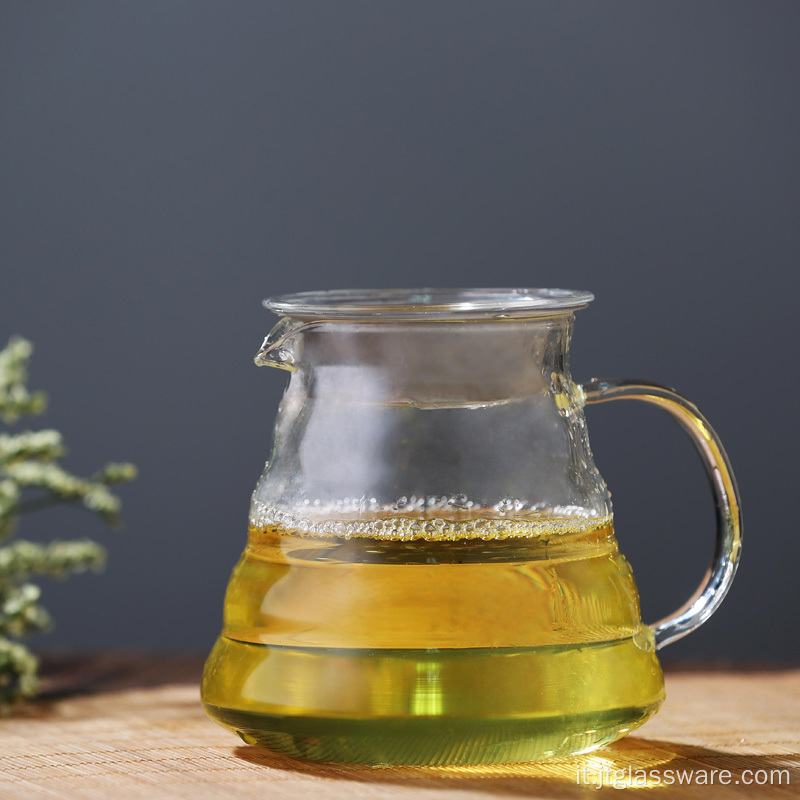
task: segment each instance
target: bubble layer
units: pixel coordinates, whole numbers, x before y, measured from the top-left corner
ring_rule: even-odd
[[[518,509],[511,505],[508,511],[498,511],[497,507],[470,509],[471,515],[454,508],[421,508],[398,514],[397,504],[361,511],[370,515],[368,519],[355,517],[339,505],[332,507],[309,504],[308,508],[289,510],[266,505],[256,501],[251,509],[250,528],[265,530],[277,528],[304,536],[347,539],[356,538],[368,538],[395,541],[451,541],[475,539],[488,540],[559,536],[575,533],[585,533],[608,526],[612,521],[610,516],[589,516],[584,509],[581,516],[571,507],[542,510]]]

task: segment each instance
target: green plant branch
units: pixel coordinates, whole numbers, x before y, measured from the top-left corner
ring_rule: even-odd
[[[105,549],[88,538],[72,541],[54,541],[44,544],[18,540],[0,546],[0,711],[7,711],[19,698],[33,695],[38,685],[38,661],[26,647],[15,640],[34,632],[48,630],[52,624],[50,616],[40,602],[40,588],[28,580],[34,576],[63,577],[78,572],[103,569],[106,554]],[[120,522],[120,500],[108,487],[131,481],[136,477],[136,467],[127,463],[110,463],[89,478],[75,476],[56,463],[66,452],[59,432],[46,430],[0,433],[0,540],[11,538],[21,516],[59,505],[82,505],[112,526]],[[42,414],[48,400],[43,392],[30,392],[27,388],[27,364],[32,351],[30,342],[15,336],[0,353],[0,419],[10,424],[24,416]],[[38,495],[26,497],[30,490],[41,489]]]

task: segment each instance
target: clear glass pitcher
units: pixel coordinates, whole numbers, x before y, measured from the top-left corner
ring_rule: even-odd
[[[734,477],[718,437],[695,407],[669,388],[641,381],[603,380],[574,384],[567,364],[575,311],[594,299],[587,291],[531,290],[340,291],[289,295],[264,302],[282,318],[267,338],[255,360],[292,373],[275,422],[273,452],[253,495],[247,546],[232,575],[225,599],[224,628],[206,664],[201,695],[210,715],[246,740],[297,758],[370,764],[480,764],[528,761],[586,752],[625,735],[655,713],[665,696],[656,649],[694,630],[714,612],[732,583],[740,551],[740,513]],[[707,467],[718,510],[715,556],[703,585],[682,610],[653,626],[642,624],[632,571],[616,545],[609,492],[591,457],[583,405],[626,398],[654,403],[673,415],[693,439]]]

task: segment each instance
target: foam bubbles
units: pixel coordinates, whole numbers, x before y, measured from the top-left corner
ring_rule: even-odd
[[[428,540],[433,541],[452,541],[470,539],[493,540],[515,538],[548,537],[581,532],[585,533],[611,525],[611,516],[600,517],[595,512],[573,506],[545,509],[526,509],[521,501],[506,498],[495,506],[485,509],[460,495],[452,497],[402,498],[391,504],[378,504],[374,498],[354,500],[346,498],[336,503],[304,502],[295,509],[280,508],[255,501],[251,511],[250,526],[257,529],[278,528],[303,536],[334,538],[371,538],[394,541]],[[313,508],[313,516],[308,515]]]

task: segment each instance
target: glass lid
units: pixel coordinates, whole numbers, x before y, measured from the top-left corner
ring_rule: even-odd
[[[481,289],[426,289],[354,289],[306,292],[282,295],[266,299],[263,306],[277,314],[298,319],[314,319],[403,318],[424,319],[503,318],[507,317],[522,318],[563,312],[583,308],[595,298],[591,292],[559,289],[527,288]]]

